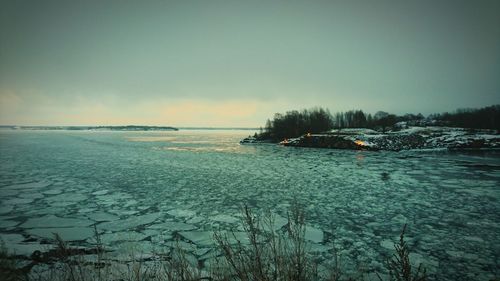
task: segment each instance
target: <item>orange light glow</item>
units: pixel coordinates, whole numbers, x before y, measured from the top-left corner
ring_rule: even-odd
[[[285,138],[284,140],[279,143],[283,145],[284,144],[288,144],[289,143],[288,139]]]
[[[367,146],[366,143],[360,140],[355,140],[355,144],[359,146]]]

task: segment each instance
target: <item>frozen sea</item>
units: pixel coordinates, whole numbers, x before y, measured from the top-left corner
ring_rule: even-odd
[[[193,260],[208,264],[213,256],[211,232],[215,230],[232,230],[241,235],[240,214],[241,206],[246,203],[257,212],[268,210],[276,216],[276,228],[283,226],[291,203],[297,200],[306,210],[308,226],[306,236],[310,251],[326,264],[332,257],[331,245],[335,246],[347,272],[362,269],[384,272],[383,263],[391,255],[404,223],[408,224],[407,234],[413,261],[424,263],[433,280],[485,280],[500,275],[500,152],[466,152],[427,151],[381,152],[296,148],[271,145],[239,145],[238,140],[254,132],[231,130],[186,130],[163,132],[44,131],[0,130],[0,236],[12,252],[28,255],[35,249],[46,249],[54,231],[75,245],[93,244],[93,224],[97,227],[105,244],[114,250],[111,254],[116,260],[126,260],[131,249],[146,254],[171,247],[179,237]]]

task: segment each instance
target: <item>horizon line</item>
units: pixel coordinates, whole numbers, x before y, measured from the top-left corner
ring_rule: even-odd
[[[191,129],[195,129],[202,130],[200,129],[212,130],[216,129],[235,130],[259,130],[259,127],[245,127],[237,126],[233,127],[221,126],[220,127],[216,126],[181,126],[159,125],[137,125],[133,124],[121,125],[10,125],[0,124],[0,128],[61,128],[95,128],[104,127],[102,128],[108,127],[112,128],[113,127],[134,127],[157,128],[166,128],[183,129],[187,130]]]

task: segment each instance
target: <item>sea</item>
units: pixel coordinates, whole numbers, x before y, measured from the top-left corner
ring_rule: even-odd
[[[146,255],[181,245],[200,265],[209,264],[217,252],[213,244],[213,231],[232,232],[243,239],[242,208],[247,205],[257,216],[273,215],[277,232],[286,227],[291,209],[298,208],[304,212],[306,220],[305,236],[308,251],[319,264],[330,265],[335,256],[346,274],[384,274],[386,262],[395,253],[394,248],[404,227],[412,265],[424,265],[431,280],[487,280],[500,276],[500,151],[473,151],[417,150],[396,152],[339,150],[287,147],[271,144],[239,144],[239,140],[255,133],[251,130],[185,130],[160,132],[37,130],[19,130],[1,129],[0,134],[0,236],[9,252],[28,256],[35,250],[51,249],[55,232],[71,245],[90,248],[95,242],[95,232],[99,233],[103,244],[112,250],[109,254],[117,261],[129,259],[131,251]]]

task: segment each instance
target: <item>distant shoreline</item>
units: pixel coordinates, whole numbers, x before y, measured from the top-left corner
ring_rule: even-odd
[[[260,128],[244,127],[183,127],[161,126],[146,126],[136,125],[114,126],[28,126],[6,125],[0,125],[0,129],[15,130],[57,130],[80,131],[168,131],[191,130],[221,130],[236,131],[240,130],[249,131],[258,131]]]
[[[179,129],[174,127],[166,126],[145,126],[137,125],[115,126],[25,126],[5,125],[1,125],[0,129],[23,130],[57,130],[80,131],[178,131]]]
[[[260,129],[258,128],[254,128],[236,127],[178,127],[178,129],[187,130],[242,130],[257,131]]]

